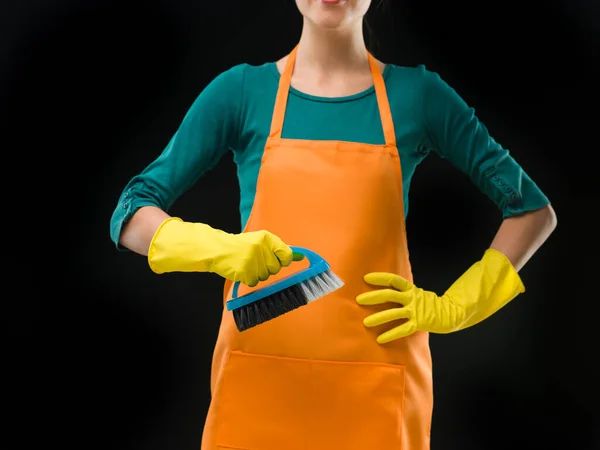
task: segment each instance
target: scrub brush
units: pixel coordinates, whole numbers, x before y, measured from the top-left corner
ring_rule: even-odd
[[[330,265],[318,254],[310,250],[299,247],[291,247],[292,251],[303,255],[308,259],[309,267],[299,272],[290,275],[269,285],[238,298],[239,281],[234,284],[232,292],[232,299],[226,302],[227,310],[232,311],[238,331],[243,331],[292,311],[337,290],[344,286],[344,282],[334,273],[330,269]]]

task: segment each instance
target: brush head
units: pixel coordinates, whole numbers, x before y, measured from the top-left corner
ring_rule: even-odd
[[[329,269],[324,271],[295,284],[266,296],[258,300],[232,310],[233,316],[237,327],[239,331],[243,331],[268,321],[306,305],[311,302],[331,293],[342,287],[345,283],[334,273]]]

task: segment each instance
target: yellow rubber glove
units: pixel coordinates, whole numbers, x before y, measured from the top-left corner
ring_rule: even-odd
[[[364,319],[364,326],[372,327],[403,319],[407,321],[378,336],[377,342],[381,344],[407,336],[417,331],[424,331],[443,334],[461,330],[477,323],[492,315],[525,290],[519,275],[504,254],[493,249],[487,249],[481,260],[473,265],[441,296],[417,287],[412,283],[400,276],[388,273],[369,273],[363,279],[369,284],[386,288],[359,295],[355,300],[361,305],[372,305],[388,303],[399,303],[402,307],[389,309],[370,315]]]
[[[257,231],[238,234],[231,234],[211,227],[205,224],[185,222],[179,218],[173,217],[165,220],[156,231],[149,247],[148,260],[151,269],[158,274],[169,272],[212,272],[232,281],[254,286],[260,281],[264,281],[271,275],[278,273],[282,267],[287,266],[294,260],[301,260],[303,256],[292,252],[291,248],[276,236],[266,231]]]

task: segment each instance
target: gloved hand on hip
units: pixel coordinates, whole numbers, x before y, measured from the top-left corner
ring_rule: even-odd
[[[212,272],[232,281],[254,286],[280,271],[282,267],[287,266],[294,260],[301,260],[304,256],[296,254],[278,237],[266,231],[257,231],[238,234],[231,234],[211,227],[205,224],[185,222],[179,218],[173,217],[164,221],[156,231],[149,247],[148,260],[151,269],[158,274],[169,272]]]
[[[395,303],[401,306],[372,314],[364,319],[365,326],[373,327],[403,319],[407,321],[378,336],[377,342],[383,344],[409,335],[417,331],[424,331],[444,334],[467,328],[489,317],[525,290],[519,275],[505,255],[493,249],[487,249],[481,260],[474,264],[442,295],[416,287],[413,283],[397,275],[389,273],[369,273],[363,278],[368,284],[384,288],[361,294],[355,299],[359,304],[367,306],[388,303]]]

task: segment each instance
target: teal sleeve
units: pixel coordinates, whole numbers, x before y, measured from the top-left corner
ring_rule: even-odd
[[[422,67],[423,117],[430,148],[467,175],[478,188],[492,200],[502,213],[503,219],[546,206],[550,203],[547,197],[510,154],[508,150],[504,148],[491,137],[486,127],[478,119],[473,108],[469,107],[463,99],[436,73]]]
[[[142,172],[131,178],[124,188],[110,220],[110,237],[119,250],[125,250],[119,243],[122,227],[138,209],[144,206],[155,206],[167,212],[177,198],[194,185],[202,175],[214,167],[228,150],[233,150],[238,146],[239,134],[241,99],[245,65],[238,65],[220,74],[205,87],[185,114],[179,127],[159,156],[148,164]]]

